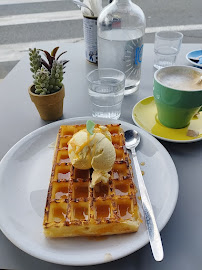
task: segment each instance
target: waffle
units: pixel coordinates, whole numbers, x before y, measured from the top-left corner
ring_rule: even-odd
[[[123,131],[120,125],[106,125],[111,135],[113,144],[116,151],[116,160],[110,174],[109,182],[107,184],[99,183],[93,188],[89,187],[93,169],[85,170],[76,169],[71,163],[68,154],[68,143],[73,134],[86,127],[85,125],[76,125],[72,126],[61,126],[58,133],[56,143],[52,170],[44,216],[44,232],[46,237],[60,237],[83,236],[97,236],[104,235],[119,234],[137,231],[141,221],[136,198],[136,188],[132,180],[133,176],[132,169],[130,163],[130,159],[125,147],[125,140]]]

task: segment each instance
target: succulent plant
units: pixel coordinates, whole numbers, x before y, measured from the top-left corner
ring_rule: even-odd
[[[63,73],[63,65],[62,63],[55,60],[54,59],[52,66],[50,77],[49,83],[49,87],[48,89],[52,92],[57,91],[62,87],[63,75],[64,71]]]
[[[44,50],[33,48],[35,49],[29,49],[30,69],[33,74],[35,89],[35,94],[44,95],[50,94],[56,92],[60,90],[62,86],[63,77],[65,65],[70,61],[66,60],[59,60],[59,59],[62,55],[66,53],[66,51],[62,52],[56,59],[56,54],[59,48],[60,47],[57,47],[52,50],[51,54]],[[44,53],[47,59],[47,61],[42,58],[40,54],[40,51]]]
[[[45,55],[48,61],[47,63],[44,59],[41,59],[41,64],[49,70],[50,73],[51,71],[54,60],[57,61],[58,61],[61,56],[67,52],[67,51],[62,52],[56,59],[56,54],[59,48],[60,47],[57,47],[52,50],[51,54],[50,55],[47,51],[39,49],[39,51],[43,52]],[[60,62],[62,63],[63,67],[64,69],[66,64],[66,63],[70,61],[67,60],[61,60]]]
[[[39,71],[37,70],[41,68],[41,57],[39,53],[39,49],[38,51],[35,47],[32,51],[32,49],[29,49],[29,54],[30,64],[31,68],[30,69],[34,75],[33,76],[34,79],[36,72]]]
[[[46,95],[46,94],[50,94],[49,87],[49,81],[50,77],[49,72],[42,67],[41,68],[40,70],[39,68],[35,75],[34,83],[35,87],[35,94]]]

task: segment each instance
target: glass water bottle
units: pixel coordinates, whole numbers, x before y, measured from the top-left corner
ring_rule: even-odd
[[[98,68],[112,68],[120,70],[124,72],[126,76],[125,95],[133,93],[139,88],[141,72],[141,67],[143,48],[143,37],[145,33],[146,22],[144,14],[141,8],[130,1],[132,0],[113,0],[113,2],[104,8],[98,19]]]

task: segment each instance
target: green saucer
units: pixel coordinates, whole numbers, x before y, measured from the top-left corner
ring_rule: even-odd
[[[144,99],[137,103],[134,107],[132,113],[132,117],[135,124],[151,134],[156,137],[166,141],[175,142],[180,142],[184,143],[197,141],[202,140],[202,112],[192,118],[190,125],[184,128],[180,129],[174,129],[166,127],[161,124],[158,119],[157,110],[153,96]]]

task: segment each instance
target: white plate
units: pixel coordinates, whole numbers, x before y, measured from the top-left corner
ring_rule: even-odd
[[[43,216],[52,163],[53,151],[48,145],[55,140],[60,125],[65,124],[82,124],[92,117],[84,117],[82,118],[74,118],[56,122],[45,126],[29,134],[12,147],[2,160],[0,164],[0,227],[2,231],[12,243],[24,251],[33,256],[43,260],[55,263],[67,265],[89,265],[102,263],[120,258],[130,254],[139,249],[149,242],[146,229],[144,224],[141,225],[138,232],[130,234],[110,236],[100,241],[92,240],[86,238],[46,239],[43,234]],[[138,149],[138,156],[139,162],[145,162],[145,166],[141,167],[145,173],[144,177],[148,191],[157,221],[158,226],[160,230],[166,225],[174,210],[178,195],[178,179],[176,170],[173,162],[170,156],[163,146],[154,138],[143,130],[125,122],[103,119],[91,119],[100,124],[121,123],[124,130],[131,129],[135,129],[141,134],[141,143]]]

